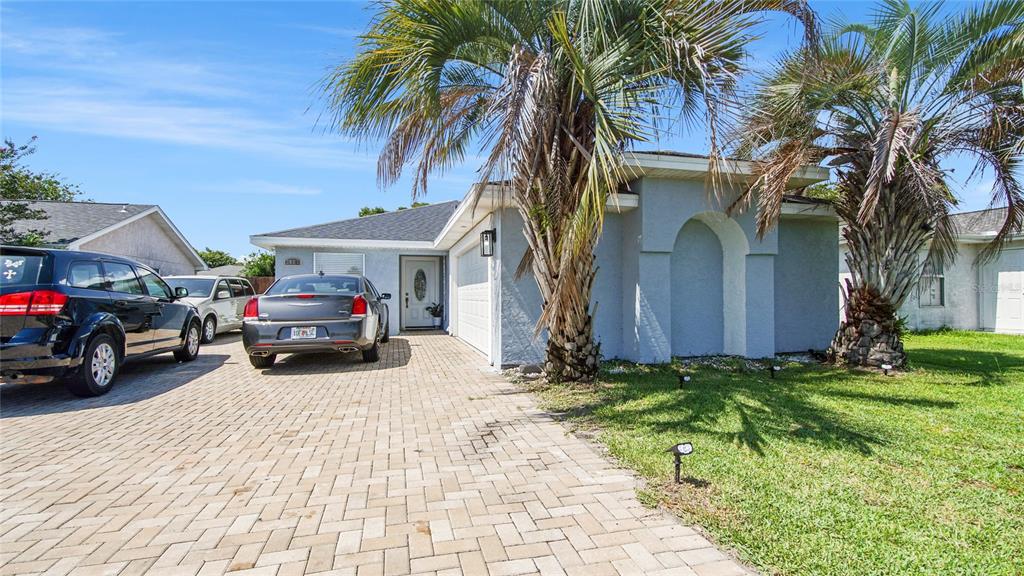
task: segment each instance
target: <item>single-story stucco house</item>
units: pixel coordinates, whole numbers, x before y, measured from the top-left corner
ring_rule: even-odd
[[[707,191],[708,158],[681,153],[632,153],[628,163],[636,177],[623,191],[609,198],[603,233],[596,252],[598,270],[592,295],[597,339],[604,357],[648,363],[669,361],[671,357],[722,353],[761,358],[777,353],[826,348],[837,327],[838,221],[830,206],[793,196],[784,206],[780,225],[761,240],[756,237],[753,211],[729,218]],[[445,303],[444,328],[486,355],[492,365],[501,366],[540,362],[545,340],[533,336],[542,303],[534,279],[528,275],[516,281],[514,273],[526,247],[517,210],[503,206],[494,187],[485,188],[475,208],[468,193],[465,200],[251,236],[252,244],[275,251],[277,274],[363,272],[381,291],[393,294],[390,309],[390,332],[432,326],[425,308],[433,302]],[[788,183],[795,189],[827,178],[827,170],[806,166]],[[753,173],[751,163],[735,161],[725,167],[734,183]],[[481,256],[481,239],[494,237],[493,257]]]
[[[31,209],[45,211],[46,219],[17,221],[14,225],[15,232],[23,233],[33,230],[42,232],[44,247],[105,253],[132,258],[151,267],[162,275],[190,275],[207,268],[201,257],[159,206],[132,204],[88,202],[59,202],[41,201],[28,203]]]
[[[1012,238],[998,255],[988,262],[980,262],[978,256],[984,245],[991,241],[1005,220],[1006,208],[998,208],[953,214],[958,233],[958,250],[954,261],[945,265],[944,269],[937,269],[927,266],[918,284],[898,312],[906,321],[908,328],[915,330],[949,328],[1024,334],[1024,234]],[[841,241],[840,260],[840,281],[844,282],[850,275],[845,259],[845,242]],[[927,257],[924,253],[919,256],[923,260]]]

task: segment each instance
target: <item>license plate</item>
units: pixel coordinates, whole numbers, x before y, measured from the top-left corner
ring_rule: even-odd
[[[292,327],[291,330],[291,339],[316,339],[316,327]]]

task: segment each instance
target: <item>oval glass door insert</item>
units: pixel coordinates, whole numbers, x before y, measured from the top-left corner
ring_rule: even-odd
[[[426,293],[426,275],[423,269],[418,269],[414,277],[414,293],[417,300],[420,301],[424,300]]]

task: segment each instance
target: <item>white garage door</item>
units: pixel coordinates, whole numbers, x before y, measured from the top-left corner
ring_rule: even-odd
[[[488,279],[488,271],[487,260],[479,255],[479,246],[475,246],[456,258],[457,274],[456,294],[457,300],[456,324],[458,337],[485,354],[489,354],[491,337],[490,322],[490,287]]]
[[[1012,249],[1002,252],[988,267],[987,280],[995,289],[995,332],[1005,332],[1024,333],[1024,249]]]

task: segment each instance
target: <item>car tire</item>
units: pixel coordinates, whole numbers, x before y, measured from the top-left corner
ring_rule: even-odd
[[[389,333],[389,324],[386,323],[384,326],[383,332],[380,339],[380,343],[386,343],[390,340]]]
[[[214,341],[216,335],[217,321],[213,314],[207,316],[203,323],[202,330],[202,344],[208,344]]]
[[[186,335],[182,347],[174,352],[174,356],[178,361],[185,362],[189,362],[195,360],[198,355],[201,341],[201,331],[199,321],[192,321],[186,331]]]
[[[66,383],[68,390],[79,397],[93,397],[103,395],[111,389],[120,367],[121,360],[115,340],[107,334],[98,334],[91,339],[86,347],[82,364],[77,375]]]
[[[375,341],[371,348],[366,349],[361,351],[363,360],[365,362],[370,363],[379,361],[379,343]]]
[[[254,368],[261,369],[271,368],[274,364],[276,360],[276,354],[272,354],[267,356],[257,356],[249,355],[249,361]]]

